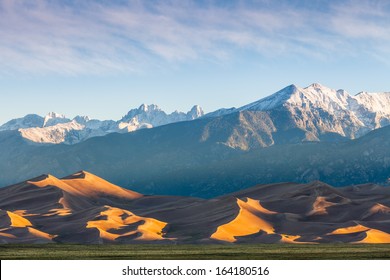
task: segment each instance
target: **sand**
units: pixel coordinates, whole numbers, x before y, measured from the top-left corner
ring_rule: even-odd
[[[263,231],[266,233],[274,233],[274,229],[271,223],[267,222],[266,220],[261,217],[261,214],[268,214],[274,212],[268,210],[261,206],[260,202],[250,199],[246,202],[242,201],[244,200],[237,199],[237,203],[240,209],[238,214],[236,218],[230,222],[226,224],[222,225],[218,227],[217,231],[210,236],[213,239],[221,240],[229,242],[235,242],[237,236],[244,236],[254,234]]]
[[[48,243],[53,242],[86,244],[117,243],[198,243],[325,243],[332,242],[355,243],[390,243],[390,188],[368,185],[337,189],[318,181],[305,184],[284,183],[261,185],[213,199],[203,199],[191,197],[159,196],[147,196],[119,187],[85,171],[81,171],[64,178],[59,179],[51,175],[45,175],[8,187],[0,189],[0,243]]]

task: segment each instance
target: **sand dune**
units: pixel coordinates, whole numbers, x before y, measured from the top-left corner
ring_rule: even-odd
[[[43,216],[47,216],[45,217],[52,216],[67,216],[72,214],[70,213],[72,213],[70,209],[51,209],[49,213],[41,215]]]
[[[260,203],[260,201],[249,198],[246,198],[246,202],[244,202],[238,199],[238,205],[241,207],[246,208],[250,207],[250,211],[251,209],[252,211],[264,214],[272,215],[273,214],[277,214],[277,212],[269,210],[263,207]]]
[[[81,196],[93,198],[97,198],[103,196],[115,197],[121,199],[133,199],[141,197],[142,195],[138,193],[128,190],[122,188],[108,182],[103,179],[85,171],[80,171],[80,172],[65,178],[61,180],[51,175],[47,175],[45,179],[37,181],[28,181],[28,183],[39,187],[43,187],[54,186],[64,191],[69,194],[76,196]]]
[[[167,223],[162,222],[155,219],[140,217],[128,211],[121,209],[107,206],[95,219],[87,223],[87,228],[96,228],[99,230],[101,238],[105,240],[114,241],[121,237],[131,238],[136,240],[151,241],[164,239],[162,231],[167,224]]]
[[[335,230],[328,234],[338,235],[336,234],[347,234],[361,232],[365,232],[371,229],[369,228],[359,224],[356,224],[358,225],[343,228],[339,228]]]
[[[107,181],[99,177],[85,171],[81,171],[73,175],[62,179],[62,183],[63,182],[70,186],[74,189],[80,191],[84,196],[93,197],[99,197],[104,196],[115,197],[121,199],[133,199],[142,197],[142,195],[136,192],[125,189],[110,183]]]
[[[51,242],[55,236],[46,233],[37,229],[33,228],[33,224],[27,219],[21,216],[22,211],[15,211],[19,213],[19,214],[14,213],[10,211],[2,211],[1,217],[2,221],[0,231],[0,242],[11,243],[44,243]]]
[[[226,224],[222,225],[218,227],[216,232],[211,235],[212,239],[222,240],[224,241],[233,242],[237,241],[236,237],[249,235],[257,233],[261,231],[270,234],[274,233],[274,229],[271,223],[260,217],[261,214],[274,214],[274,212],[268,210],[261,206],[260,202],[250,199],[246,202],[237,198],[237,203],[240,209],[238,214],[236,218],[232,221]]]
[[[0,243],[49,243],[53,242],[52,240],[55,236],[46,233],[31,227],[26,227],[24,228],[13,228],[1,229],[0,232]]]
[[[296,240],[302,237],[298,235],[298,236],[291,235],[281,234],[281,238],[280,242],[282,243],[295,244],[306,244],[310,243],[312,244],[316,242],[301,242]]]
[[[9,233],[0,232],[0,237],[4,237],[10,239],[15,239],[18,238],[14,235]]]
[[[313,209],[307,214],[310,215],[324,215],[328,214],[327,209],[327,208],[332,206],[336,204],[326,200],[326,197],[318,196],[313,204]]]
[[[7,211],[7,213],[9,217],[11,222],[10,226],[13,227],[25,227],[32,226],[32,225],[29,220],[26,219],[21,216],[20,216],[9,211]]]
[[[47,243],[51,242],[72,243],[203,243],[317,243],[335,242],[356,243],[390,243],[390,189],[371,185],[364,185],[337,189],[318,181],[307,184],[280,183],[257,186],[228,195],[207,200],[191,197],[159,196],[145,196],[136,192],[121,188],[85,171],[81,171],[62,179],[49,175],[45,175],[8,187],[0,189],[0,243]]]
[[[38,230],[30,227],[29,226],[28,230],[31,235],[35,237],[43,239],[52,240],[55,236],[56,235],[52,235]]]
[[[373,214],[376,213],[390,213],[390,207],[388,207],[382,204],[378,203],[377,203],[368,211]]]
[[[212,239],[220,240],[230,242],[236,242],[238,237],[243,237],[253,235],[260,233],[278,236],[275,240],[279,239],[279,242],[284,243],[313,243],[311,242],[303,242],[296,240],[302,237],[298,235],[277,234],[272,223],[266,220],[267,215],[275,215],[279,213],[266,209],[260,203],[260,201],[249,198],[246,198],[246,202],[237,198],[237,203],[240,209],[236,218],[230,222],[222,225],[218,227],[216,232],[211,235]]]
[[[330,233],[330,235],[342,235],[354,233],[358,233],[360,232],[365,234],[365,237],[361,240],[354,242],[355,243],[390,243],[390,234],[379,230],[371,228],[358,224],[357,225],[349,227],[337,229]]]
[[[364,239],[357,242],[355,243],[390,243],[390,234],[382,231],[373,229],[369,229],[369,230],[364,233],[366,233],[366,237]]]
[[[45,177],[47,178],[37,181],[28,181],[29,184],[42,188],[48,187],[50,186],[54,186],[70,194],[77,196],[84,196],[84,193],[82,189],[78,189],[71,186],[67,184],[53,176],[49,174]]]

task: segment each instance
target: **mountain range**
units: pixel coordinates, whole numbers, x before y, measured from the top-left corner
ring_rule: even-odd
[[[81,244],[126,243],[206,244],[215,243],[293,243],[298,244],[337,243],[390,243],[390,206],[390,189],[371,184],[341,188],[336,189],[324,183],[317,181],[306,184],[283,183],[264,185],[258,185],[248,189],[207,200],[193,197],[163,196],[148,196],[134,191],[121,188],[85,171],[81,171],[61,179],[48,175],[43,175],[15,185],[0,189],[0,243],[64,243]]]
[[[158,106],[142,104],[138,109],[132,109],[121,119],[117,121],[109,120],[102,121],[90,118],[86,116],[77,116],[72,119],[67,118],[63,115],[52,112],[43,117],[35,114],[31,114],[21,118],[11,120],[0,126],[0,131],[18,131],[21,137],[34,143],[41,144],[75,144],[97,136],[103,136],[113,132],[124,133],[146,128],[150,128],[175,122],[196,119],[204,115],[203,110],[198,106],[194,106],[189,112],[185,113],[176,111],[170,114],[165,113]]]
[[[246,121],[256,134],[257,141],[260,146],[270,146],[282,142],[323,141],[339,141],[343,138],[354,139],[362,136],[375,129],[387,126],[390,122],[390,93],[373,93],[361,92],[354,96],[343,90],[335,90],[316,83],[304,88],[291,85],[267,97],[239,108],[222,109],[208,114],[204,117],[214,117],[249,112],[263,112],[251,118],[246,118]],[[231,138],[241,138],[251,132],[250,130],[243,133],[237,132]],[[239,147],[245,149],[252,148],[250,146]],[[229,146],[237,146],[233,141]]]
[[[13,121],[2,126],[0,133],[0,185],[5,186],[47,173],[62,177],[80,170],[88,170],[120,186],[149,194],[184,195],[204,197],[212,197],[236,191],[258,184],[285,182],[308,183],[318,179],[335,187],[356,184],[371,183],[386,185],[390,180],[390,93],[360,93],[352,96],[343,90],[334,90],[318,84],[313,84],[305,88],[290,85],[270,96],[238,108],[222,109],[203,115],[199,107],[194,107],[189,113],[171,118],[170,123],[158,121],[153,122],[140,115],[159,111],[153,106],[142,106],[128,115],[113,125],[122,132],[133,130],[128,128],[123,131],[119,126],[121,122],[136,129],[128,133],[109,133],[100,137],[77,137],[73,140],[57,141],[61,144],[42,145],[23,136],[22,129],[45,129],[45,122],[54,127],[65,123],[57,123],[55,115],[40,119],[33,115],[24,121]],[[152,129],[137,129],[151,125]],[[16,129],[18,124],[25,127]],[[80,130],[72,130],[71,135]],[[74,139],[67,136],[62,139]],[[83,120],[77,120],[78,125]]]

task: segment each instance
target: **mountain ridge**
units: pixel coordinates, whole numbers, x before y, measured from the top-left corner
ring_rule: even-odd
[[[301,88],[293,84],[282,89],[271,95],[238,108],[222,109],[216,111],[205,115],[204,117],[213,117],[245,111],[284,112],[290,115],[289,119],[297,127],[306,131],[311,135],[307,140],[312,141],[311,137],[318,142],[321,138],[321,134],[336,133],[343,137],[352,139],[360,137],[370,131],[390,124],[390,92],[376,93],[361,92],[356,95],[351,95],[344,90],[334,90],[317,83],[315,83],[305,88]]]
[[[386,92],[380,93],[361,92],[354,96],[343,90],[334,90],[320,84],[315,83],[303,88],[299,87],[293,84],[282,89],[271,95],[238,108],[222,109],[206,114],[198,105],[194,106],[187,113],[175,112],[168,114],[161,110],[158,106],[142,104],[139,108],[131,110],[118,121],[100,121],[81,116],[69,119],[62,115],[53,112],[43,117],[36,115],[28,115],[23,118],[11,120],[0,127],[0,131],[18,129],[22,137],[35,143],[58,144],[75,144],[97,136],[102,136],[115,132],[124,133],[146,128],[151,128],[176,122],[194,120],[200,118],[216,118],[244,112],[265,112],[271,120],[266,123],[256,119],[257,126],[272,127],[275,131],[264,139],[259,139],[255,145],[266,146],[272,145],[277,142],[274,138],[280,138],[276,134],[286,134],[290,129],[297,136],[297,130],[302,136],[296,141],[339,141],[343,138],[354,139],[360,137],[373,130],[390,124],[390,93]],[[241,148],[240,144],[231,143],[230,146],[234,148]],[[251,147],[243,147],[247,149]]]
[[[71,119],[65,117],[64,115],[53,112],[48,113],[45,117],[33,114],[27,115],[22,118],[14,119],[0,126],[0,131],[18,130],[22,138],[26,139],[38,144],[75,144],[97,136],[103,136],[113,132],[124,133],[134,131],[139,129],[150,128],[175,122],[181,121],[192,120],[200,117],[204,114],[202,109],[195,104],[189,112],[185,113],[176,111],[168,115],[156,105],[149,105],[143,104],[137,109],[132,109],[123,117],[117,121],[108,120],[102,121],[79,115]]]

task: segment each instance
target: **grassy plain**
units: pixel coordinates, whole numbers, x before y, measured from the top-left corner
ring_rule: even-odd
[[[41,259],[48,260],[52,259],[57,260],[94,260],[98,259],[107,260],[111,259],[116,260],[126,259],[143,260],[204,260],[212,259],[243,260],[270,260],[314,259],[312,260],[329,259],[390,259],[390,244],[363,244],[365,245],[339,244],[303,245],[269,244],[229,245],[77,245],[61,244],[27,245],[0,245],[0,259],[5,260],[9,259],[14,260],[21,259],[34,260]]]

